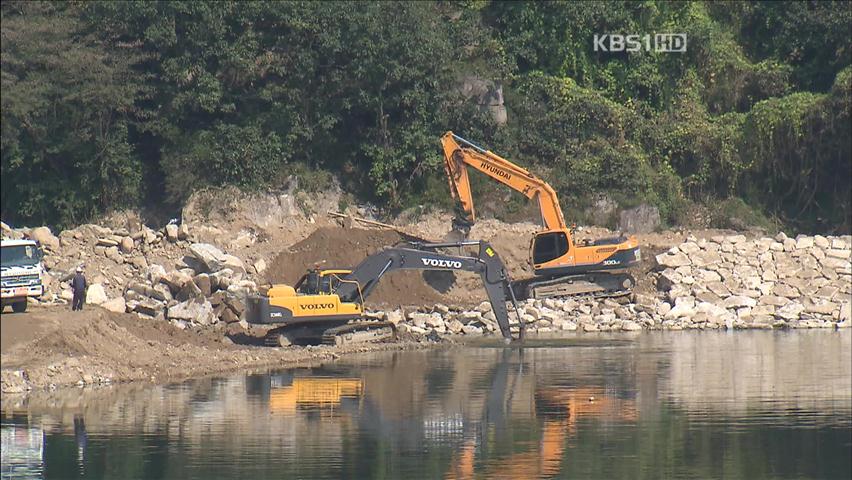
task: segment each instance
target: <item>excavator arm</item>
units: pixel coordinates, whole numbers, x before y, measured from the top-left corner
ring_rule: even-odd
[[[537,176],[492,152],[484,149],[448,131],[441,139],[445,158],[445,168],[453,198],[459,201],[467,217],[466,221],[472,224],[475,219],[475,211],[467,168],[470,166],[531,199],[538,200],[542,223],[546,230],[567,230],[556,193],[552,187]]]
[[[391,247],[368,257],[343,278],[335,293],[345,302],[361,302],[371,293],[385,274],[395,270],[419,270],[452,271],[458,270],[474,272],[480,275],[502,335],[511,341],[511,336],[506,301],[516,302],[510,279],[503,263],[491,245],[483,241],[467,241],[450,243],[413,243],[408,247]],[[450,255],[437,251],[441,248],[479,246],[478,256]]]

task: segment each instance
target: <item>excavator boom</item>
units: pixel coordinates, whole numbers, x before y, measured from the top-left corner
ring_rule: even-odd
[[[459,201],[468,218],[466,220],[471,223],[475,220],[475,210],[468,176],[467,166],[471,166],[499,182],[521,193],[530,199],[536,199],[539,205],[542,223],[546,230],[558,230],[567,229],[556,192],[551,186],[537,176],[492,152],[484,149],[449,131],[441,139],[444,152],[445,168],[453,197]]]
[[[346,276],[336,292],[344,302],[355,302],[366,298],[374,289],[385,274],[395,270],[422,270],[467,271],[478,273],[481,278],[502,334],[506,339],[511,339],[506,302],[514,299],[510,278],[501,259],[489,243],[482,241],[467,241],[447,243],[411,243],[409,247],[395,247],[389,248],[368,257],[353,269],[352,273]],[[441,248],[479,246],[478,256],[450,255],[437,251]]]

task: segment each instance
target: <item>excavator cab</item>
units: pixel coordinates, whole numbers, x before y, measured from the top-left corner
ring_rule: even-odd
[[[562,231],[557,230],[555,231],[545,231],[536,234],[532,242],[532,250],[533,268],[539,268],[539,266],[566,256],[569,250],[570,244],[567,234]]]
[[[345,269],[321,269],[315,267],[302,276],[296,284],[294,288],[298,294],[305,295],[329,295],[334,293],[337,289],[341,282],[341,278],[351,273],[351,270]]]

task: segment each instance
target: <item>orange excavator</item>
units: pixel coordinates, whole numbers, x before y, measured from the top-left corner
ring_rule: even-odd
[[[548,183],[513,163],[448,131],[441,139],[445,158],[445,167],[453,198],[460,202],[465,218],[454,219],[454,228],[467,234],[475,219],[475,212],[467,167],[471,167],[531,199],[537,200],[540,209],[542,229],[532,239],[530,256],[535,278],[515,281],[514,285],[523,287],[527,297],[537,298],[575,296],[613,297],[630,294],[636,281],[625,270],[641,261],[640,248],[635,237],[620,237],[574,242],[574,228],[567,226],[555,191]]]

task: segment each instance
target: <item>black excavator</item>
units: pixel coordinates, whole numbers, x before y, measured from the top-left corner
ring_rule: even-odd
[[[353,269],[314,269],[302,277],[295,286],[274,285],[263,295],[254,295],[247,298],[247,321],[252,324],[270,326],[265,338],[266,344],[272,346],[287,346],[293,344],[319,343],[337,345],[382,339],[395,334],[394,325],[389,322],[367,321],[364,314],[364,301],[373,291],[383,276],[393,270],[466,271],[478,273],[482,280],[498,325],[505,340],[512,341],[506,301],[516,302],[511,280],[500,257],[490,244],[482,240],[444,243],[426,243],[414,242],[387,248],[368,257]],[[476,256],[444,254],[447,248],[479,247]],[[519,319],[519,336],[523,336],[523,325]]]

